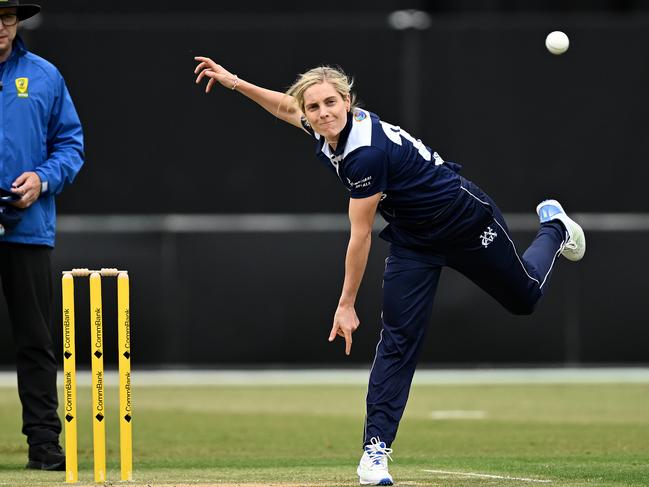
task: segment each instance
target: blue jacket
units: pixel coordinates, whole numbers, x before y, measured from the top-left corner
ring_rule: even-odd
[[[0,65],[0,79],[2,83],[0,94],[0,187],[9,188],[15,179],[24,172],[35,171],[43,182],[41,195],[29,208],[25,209],[20,223],[0,238],[0,242],[10,242],[54,246],[56,219],[55,196],[61,192],[66,184],[71,183],[83,164],[83,136],[80,121],[62,76],[53,64],[27,51],[20,37],[16,37],[10,57]]]

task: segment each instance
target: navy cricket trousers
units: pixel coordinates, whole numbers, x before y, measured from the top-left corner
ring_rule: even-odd
[[[434,298],[442,267],[447,266],[457,270],[479,286],[513,314],[531,314],[546,286],[554,263],[563,248],[566,237],[565,227],[557,221],[541,225],[532,243],[521,257],[517,252],[501,212],[489,197],[470,181],[463,179],[458,198],[449,210],[450,215],[428,234],[419,232],[411,238],[418,245],[411,247],[403,245],[405,232],[400,235],[399,244],[392,243],[384,274],[383,291],[382,329],[370,375],[367,398],[367,411],[363,444],[369,444],[371,438],[377,436],[389,446],[394,439],[407,401],[420,350],[431,317]],[[421,245],[427,241],[430,247]]]

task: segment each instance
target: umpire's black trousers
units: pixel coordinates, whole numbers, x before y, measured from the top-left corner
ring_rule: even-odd
[[[50,257],[52,249],[46,246],[4,243],[0,244],[0,274],[3,291],[7,304],[16,351],[18,390],[23,409],[23,431],[30,446],[58,440],[61,429],[61,423],[57,414],[58,403],[56,382],[57,364],[54,352],[51,325],[53,292]]]

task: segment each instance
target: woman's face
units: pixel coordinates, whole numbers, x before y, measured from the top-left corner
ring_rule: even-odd
[[[309,87],[304,93],[304,105],[305,115],[312,128],[329,142],[337,142],[339,134],[344,128],[347,122],[347,114],[350,109],[350,99],[347,95],[344,99],[329,82],[325,82]]]

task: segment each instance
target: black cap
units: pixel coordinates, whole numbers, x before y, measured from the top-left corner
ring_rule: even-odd
[[[19,0],[0,0],[0,8],[9,8],[13,7],[17,8],[17,15],[19,20],[25,20],[39,13],[41,9],[41,5],[31,4],[20,4]]]

